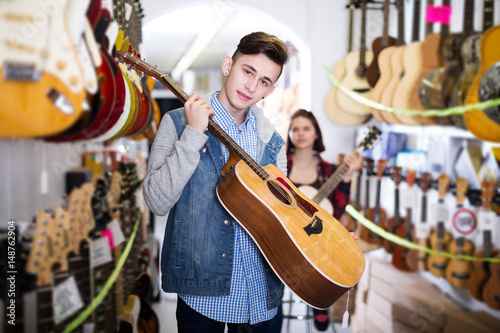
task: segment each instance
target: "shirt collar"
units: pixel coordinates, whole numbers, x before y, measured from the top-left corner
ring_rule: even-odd
[[[246,116],[244,122],[240,125],[237,124],[234,119],[224,107],[217,98],[220,91],[214,91],[211,106],[215,112],[214,121],[219,122],[223,122],[227,124],[233,124],[237,126],[241,126],[251,124],[253,125],[255,122],[255,118],[252,112],[250,106],[246,111]]]

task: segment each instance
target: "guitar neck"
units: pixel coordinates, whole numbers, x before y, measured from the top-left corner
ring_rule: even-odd
[[[376,214],[379,214],[380,212],[380,203],[381,185],[381,179],[377,179],[376,199],[374,210]]]
[[[425,29],[425,36],[428,36],[433,33],[433,25],[432,21],[427,23],[426,22]],[[427,6],[425,7],[430,8],[428,7],[433,6],[434,2],[433,0],[427,0]]]
[[[473,25],[474,9],[474,0],[466,0],[464,3],[464,16],[463,29],[464,33],[466,36],[471,34],[472,33],[474,29]]]
[[[421,216],[421,220],[420,220],[423,224],[427,223],[427,217],[426,219],[427,213],[427,194],[423,192],[422,197]]]
[[[419,41],[420,23],[421,17],[420,19],[421,7],[421,1],[419,0],[415,0],[414,3],[413,13],[414,13],[413,21],[412,34],[412,42],[416,42]]]
[[[209,130],[214,133],[229,150],[231,152],[233,152],[249,165],[259,176],[262,180],[266,180],[270,177],[268,173],[256,162],[219,126],[212,118],[209,118]],[[161,77],[164,81],[167,86],[181,101],[181,102],[185,103],[189,97],[171,77],[167,75],[162,75]]]
[[[410,234],[412,226],[412,209],[411,207],[407,207],[406,209],[405,226],[405,237],[408,238],[410,237]]]
[[[361,188],[361,172],[358,172],[357,179],[356,189],[355,200],[356,200],[355,205],[356,210],[360,211],[359,210],[361,206],[360,204]]]
[[[365,199],[365,207],[364,212],[365,218],[369,207],[370,202],[369,198],[370,182],[370,174],[369,176],[367,172],[366,184]]]
[[[483,233],[483,257],[492,257],[493,251],[493,247],[491,238],[491,230],[484,230]]]
[[[349,6],[349,22],[348,41],[348,47],[347,51],[348,53],[352,51],[353,47],[353,35],[354,15],[354,5],[351,3]]]
[[[338,185],[342,180],[342,179],[345,174],[349,169],[349,167],[346,163],[342,163],[320,188],[315,196],[312,198],[313,202],[318,203],[327,197]]]
[[[394,221],[396,224],[399,223],[400,217],[400,212],[399,214],[400,207],[399,188],[397,185],[395,188],[395,196],[394,215]]]
[[[383,27],[382,44],[381,42],[382,47],[386,47],[388,43],[388,38],[389,18],[389,12],[390,0],[385,0],[384,4],[383,13],[384,22],[383,23]]]
[[[494,0],[484,0],[483,13],[483,32],[485,32],[494,25]]]
[[[398,20],[398,30],[397,37],[396,46],[400,46],[405,44],[405,27],[404,20],[405,22],[404,5],[404,0],[397,0]]]
[[[366,33],[366,0],[362,0],[361,6],[362,12],[361,28],[360,47],[359,66],[364,66],[366,65],[365,60],[366,47],[365,43]]]

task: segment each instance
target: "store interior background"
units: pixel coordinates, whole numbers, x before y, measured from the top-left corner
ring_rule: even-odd
[[[196,75],[202,75],[208,83],[205,87],[209,90],[219,89],[221,82],[220,62],[223,56],[231,55],[242,36],[253,31],[265,31],[293,44],[299,53],[293,64],[297,71],[288,79],[299,86],[297,106],[313,111],[321,126],[326,149],[322,156],[326,160],[336,163],[339,153],[349,154],[354,148],[358,130],[374,124],[384,130],[390,129],[408,134],[408,148],[429,151],[436,148],[440,150],[434,152],[446,160],[448,173],[452,173],[451,157],[464,139],[484,145],[466,131],[435,126],[420,127],[384,125],[375,120],[359,126],[341,126],[330,120],[324,110],[325,96],[333,88],[324,66],[332,67],[335,62],[345,57],[347,49],[348,13],[345,0],[269,0],[173,1],[141,0],[145,16],[143,20],[143,44],[139,49],[147,62],[169,73],[198,36],[215,24],[217,19],[223,17],[227,19],[184,76],[185,83],[196,79]],[[65,194],[64,172],[80,165],[82,152],[91,149],[99,149],[98,145],[83,143],[51,144],[40,140],[13,140],[0,140],[0,220],[3,226],[8,220],[29,221],[37,210],[56,205]],[[370,50],[373,40],[382,35],[383,15],[382,10],[369,10],[367,14],[366,45]],[[464,0],[453,0],[453,11],[450,24],[451,32],[461,31]],[[408,44],[411,39],[413,16],[413,0],[405,0],[405,40]],[[354,51],[359,47],[361,15],[356,9],[354,25]],[[482,1],[476,1],[474,22],[475,30],[480,31],[482,27]],[[289,125],[285,116],[269,114],[284,136]],[[391,5],[391,14],[389,20],[389,36],[396,36],[397,21],[395,7]],[[494,23],[500,23],[500,3],[496,1]],[[152,96],[160,97],[171,96],[163,91],[157,91]],[[380,158],[381,150],[375,150],[374,159]],[[420,23],[420,36],[424,36],[424,24]],[[434,32],[439,32],[439,24],[434,24]],[[422,12],[424,8],[426,1],[422,1]],[[189,94],[193,87],[186,87]],[[141,151],[143,145],[134,148]]]

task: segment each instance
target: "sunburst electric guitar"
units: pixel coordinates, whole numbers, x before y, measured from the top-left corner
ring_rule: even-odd
[[[251,236],[274,271],[281,279],[296,295],[315,308],[326,309],[357,283],[363,272],[365,263],[363,253],[350,233],[328,212],[302,194],[277,167],[270,165],[262,167],[255,161],[226,133],[210,117],[209,129],[212,134],[228,147],[230,154],[228,162],[221,170],[223,176],[215,191],[221,203],[232,216]],[[170,77],[132,55],[124,52],[116,52],[119,58],[147,74],[154,77],[167,86],[184,103],[189,97]]]

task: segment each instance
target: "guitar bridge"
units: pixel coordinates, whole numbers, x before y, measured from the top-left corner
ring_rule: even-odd
[[[319,234],[321,233],[323,229],[323,224],[322,226],[323,221],[319,218],[316,216],[315,216],[312,222],[305,227],[304,228],[309,237],[310,236],[313,234]]]

